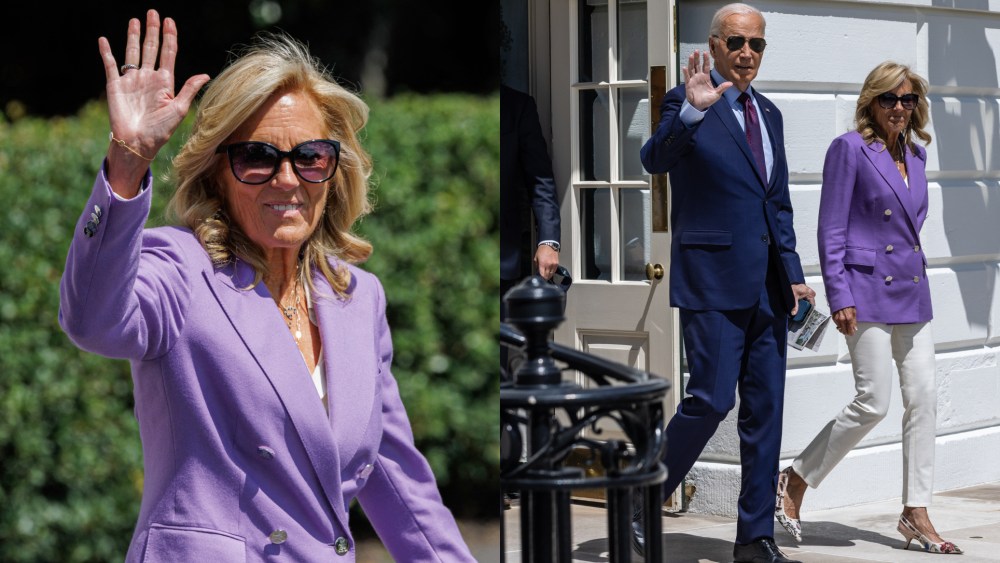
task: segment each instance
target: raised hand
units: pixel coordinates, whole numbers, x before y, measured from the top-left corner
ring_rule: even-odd
[[[198,91],[209,79],[208,75],[200,74],[190,77],[176,95],[174,91],[174,67],[177,51],[177,28],[172,18],[164,18],[162,30],[163,40],[160,46],[160,16],[154,9],[147,12],[145,37],[140,46],[141,23],[135,17],[129,21],[124,63],[120,68],[106,38],[100,36],[98,43],[105,70],[110,127],[114,140],[108,150],[108,179],[116,193],[124,197],[134,196],[151,160],[175,131],[187,113]]]
[[[682,68],[685,79],[687,101],[699,111],[703,111],[720,99],[723,92],[734,84],[728,81],[720,84],[716,87],[712,84],[710,72],[709,52],[700,53],[696,50],[689,56],[688,65]],[[699,66],[699,53],[704,61]]]

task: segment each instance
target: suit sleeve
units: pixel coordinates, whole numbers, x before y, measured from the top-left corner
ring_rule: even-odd
[[[640,159],[646,171],[652,174],[668,173],[690,149],[693,142],[693,137],[701,122],[692,127],[685,125],[680,117],[680,111],[685,99],[684,87],[680,86],[668,92],[661,103],[659,124],[655,132],[646,142],[640,150]]]
[[[534,213],[538,241],[551,240],[559,242],[561,233],[559,204],[550,159],[542,132],[535,102],[531,97],[526,97],[523,112],[519,119],[518,130],[519,157],[523,167],[524,184],[530,188],[531,205]]]
[[[857,175],[857,153],[846,140],[839,138],[834,140],[827,152],[823,170],[823,177],[817,234],[821,268],[828,301],[832,313],[856,304],[847,278],[844,264],[849,218]]]
[[[184,268],[181,248],[167,238],[146,233],[144,225],[149,213],[152,194],[152,177],[148,172],[141,193],[131,200],[120,200],[114,196],[102,169],[95,182],[91,195],[75,228],[60,286],[59,322],[66,335],[80,348],[107,357],[133,359],[150,359],[166,352],[179,335],[190,286]]]
[[[432,562],[475,562],[460,533],[452,514],[444,505],[438,490],[434,474],[424,456],[416,449],[409,421],[394,378],[390,371],[392,356],[392,342],[385,314],[384,290],[376,280],[379,304],[376,308],[377,346],[380,356],[380,380],[382,404],[383,432],[374,470],[365,486],[359,491],[358,498],[366,515],[395,561]]]

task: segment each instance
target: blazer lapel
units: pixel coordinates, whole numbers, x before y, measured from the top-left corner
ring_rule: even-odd
[[[733,114],[727,98],[723,97],[709,108],[711,109],[725,126],[744,155],[751,169],[755,171],[755,175],[761,183],[762,188],[766,188],[764,181],[757,169],[757,165],[747,141],[745,132]]]
[[[909,191],[913,224],[918,235],[922,226],[921,218],[926,216],[928,201],[928,188],[926,176],[926,163],[919,153],[908,149],[905,157],[909,182]]]
[[[311,381],[305,364],[290,333],[283,330],[275,332],[269,328],[283,326],[281,315],[264,283],[260,283],[252,289],[245,289],[253,280],[252,267],[238,260],[236,266],[204,273],[209,285],[233,326],[279,397],[305,449],[339,524],[346,530],[348,521],[341,492],[339,453],[321,402]]]
[[[762,120],[767,130],[772,150],[772,171],[770,176],[767,180],[767,190],[769,191],[773,188],[773,184],[779,169],[779,163],[783,161],[784,157],[783,150],[783,142],[776,137],[774,128],[771,125],[771,108],[762,101],[762,96],[758,95],[756,97],[763,118]]]
[[[318,273],[312,278],[317,291],[313,295],[313,303],[322,339],[326,383],[332,433],[342,461],[347,466],[360,447],[365,434],[365,428],[361,425],[369,421],[374,403],[378,372],[374,317],[368,301],[349,299],[345,301],[336,297],[334,291],[323,276]],[[357,281],[353,276],[348,291],[349,295],[355,288]]]
[[[746,158],[751,169],[755,171],[755,175],[761,182],[762,187],[767,191],[767,182],[758,170],[755,159],[747,141],[745,132],[733,114],[733,109],[724,95],[715,103],[710,108],[722,122],[733,137],[737,145],[741,150]],[[717,87],[718,85],[714,77],[712,77],[712,84]]]
[[[874,142],[866,145],[868,149],[865,153],[896,196],[904,210],[908,220],[914,232],[918,232],[917,217],[912,195],[896,166],[894,161],[888,150],[885,149],[883,144]]]

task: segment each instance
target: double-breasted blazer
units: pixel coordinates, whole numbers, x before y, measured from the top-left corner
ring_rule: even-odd
[[[926,150],[919,146],[906,148],[905,159],[909,185],[903,180],[890,153],[881,142],[865,143],[860,133],[853,131],[834,139],[825,158],[817,236],[823,279],[831,311],[835,312],[847,307],[856,307],[857,321],[893,324],[931,321],[932,316],[931,295],[926,273],[926,259],[920,239],[920,232],[927,215],[928,193],[926,174]]]
[[[772,174],[765,182],[758,170],[744,132],[725,97],[708,108],[702,121],[690,128],[678,116],[687,94],[683,84],[668,91],[661,105],[661,120],[656,132],[642,147],[639,157],[649,173],[669,173],[671,189],[671,244],[670,299],[673,306],[695,310],[732,310],[749,308],[757,302],[766,277],[769,262],[779,274],[785,307],[789,312],[795,305],[790,285],[804,281],[793,228],[793,215],[788,188],[788,172],[784,147],[782,118],[779,109],[759,92],[753,91],[773,148]]]
[[[473,561],[450,512],[442,503],[434,477],[424,457],[415,448],[409,422],[391,371],[392,347],[382,287],[376,277],[350,265],[349,299],[338,299],[322,276],[315,276],[314,309],[322,340],[329,408],[328,416],[298,349],[264,284],[253,285],[254,271],[242,261],[217,269],[189,229],[173,227],[144,229],[150,206],[153,179],[147,174],[144,191],[131,201],[118,200],[100,173],[72,241],[61,286],[60,325],[76,345],[97,354],[130,360],[144,460],[143,496],[138,520],[127,556],[129,562],[355,561],[355,544],[348,525],[348,506],[356,497],[390,553],[399,561]]]

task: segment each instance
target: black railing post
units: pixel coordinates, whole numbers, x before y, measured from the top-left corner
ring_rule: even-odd
[[[572,560],[572,525],[569,494],[575,489],[605,489],[608,505],[608,535],[610,560],[614,563],[630,562],[631,499],[634,489],[639,489],[649,514],[658,514],[662,501],[661,485],[667,474],[661,461],[665,446],[663,401],[670,383],[647,373],[551,342],[552,331],[564,320],[565,292],[535,276],[512,288],[504,297],[508,317],[501,326],[501,343],[518,351],[521,360],[511,380],[501,383],[501,490],[521,492],[521,537],[522,561],[533,563],[568,562]],[[659,518],[646,518],[647,562],[662,562],[661,527]],[[568,465],[565,460],[575,451],[603,469],[603,475],[588,476],[582,468]],[[625,441],[601,440],[601,427],[614,424],[627,437]],[[562,378],[563,370],[575,370],[589,379],[585,386]]]

